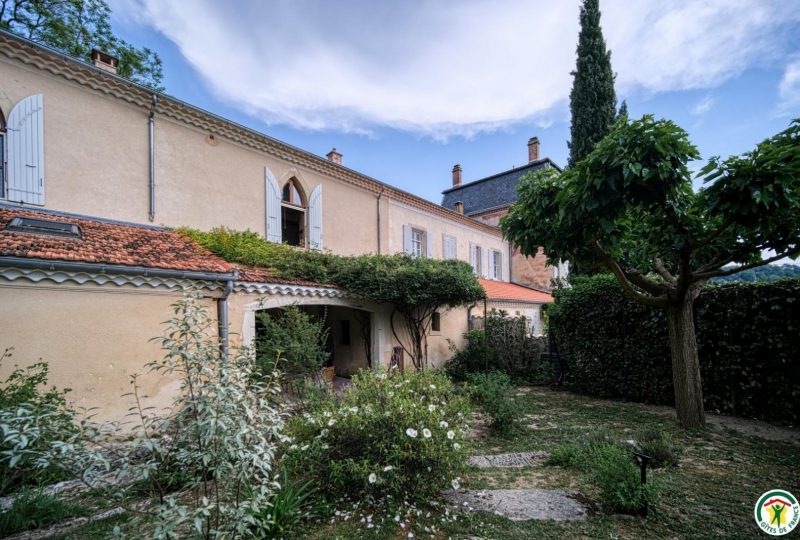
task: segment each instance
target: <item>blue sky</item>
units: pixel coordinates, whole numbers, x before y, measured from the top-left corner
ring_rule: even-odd
[[[242,0],[223,2],[208,0],[112,0],[114,30],[126,40],[155,49],[163,59],[167,93],[323,157],[334,146],[344,155],[344,165],[436,202],[450,182],[452,165],[461,163],[465,182],[526,163],[528,137],[539,136],[542,155],[565,164],[569,131],[568,99],[578,30],[578,1],[510,0],[506,2],[432,0],[380,3],[365,0],[330,2],[307,0]],[[704,157],[744,152],[800,115],[800,3],[796,0],[602,0],[603,24],[617,78],[618,100],[626,99],[632,117],[648,113],[674,120],[687,130]]]

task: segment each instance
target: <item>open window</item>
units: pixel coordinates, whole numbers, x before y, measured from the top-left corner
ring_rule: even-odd
[[[290,245],[304,247],[306,244],[306,198],[299,183],[295,178],[291,178],[284,185],[282,190],[281,207],[281,218],[282,230],[281,238],[282,242]]]

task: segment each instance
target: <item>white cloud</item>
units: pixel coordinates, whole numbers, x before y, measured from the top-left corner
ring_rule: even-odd
[[[693,106],[690,112],[694,115],[702,115],[706,113],[712,109],[714,105],[714,99],[711,95],[707,95],[701,100]]]
[[[786,66],[781,80],[778,89],[780,99],[779,108],[780,113],[800,116],[800,56],[794,56]]]
[[[363,0],[336,3],[310,0],[283,2],[242,1],[236,4],[211,0],[140,0],[138,8],[124,7],[123,12],[153,27],[173,41],[218,97],[270,123],[283,123],[302,128],[365,132],[377,126],[387,126],[443,138],[494,130],[522,120],[550,123],[556,107],[563,107],[571,84],[578,27],[578,1],[512,0],[500,3],[487,0],[424,0],[386,3]],[[785,53],[788,32],[800,19],[800,2],[764,2],[760,0],[640,0],[603,2],[603,28],[610,47],[620,96],[639,90],[654,92],[713,87],[756,63],[780,59]]]

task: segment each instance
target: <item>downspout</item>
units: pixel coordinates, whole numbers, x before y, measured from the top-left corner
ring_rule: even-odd
[[[223,359],[228,359],[229,355],[229,333],[228,304],[227,300],[233,289],[234,283],[238,278],[238,270],[233,270],[233,279],[227,281],[223,296],[216,299],[217,304],[218,326],[218,332]]]
[[[381,186],[381,189],[377,196],[376,200],[377,220],[377,254],[381,255],[381,198],[385,188]]]
[[[513,264],[513,251],[514,253],[513,247],[511,242],[508,242],[508,249],[509,253],[508,262],[508,266],[509,282],[513,284],[513,276],[512,272]]]
[[[149,118],[149,204],[149,211],[148,216],[150,222],[153,222],[155,218],[155,161],[154,138],[155,114],[155,110],[157,103],[157,96],[154,92],[152,96]]]

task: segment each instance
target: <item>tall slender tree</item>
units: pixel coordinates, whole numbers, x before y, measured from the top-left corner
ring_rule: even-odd
[[[615,76],[611,67],[610,51],[607,50],[600,23],[601,14],[598,0],[584,0],[580,13],[580,23],[581,27],[578,40],[576,70],[571,73],[574,77],[573,86],[570,94],[571,130],[569,165],[573,165],[588,155],[599,141],[608,134],[616,118],[616,99],[614,85]]]

